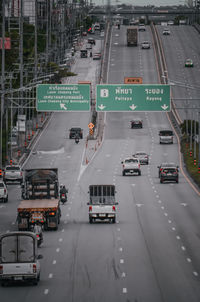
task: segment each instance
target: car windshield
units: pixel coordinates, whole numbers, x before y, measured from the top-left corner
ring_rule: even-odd
[[[4,188],[4,184],[2,183],[0,183],[0,188]]]
[[[125,163],[138,163],[138,160],[136,159],[129,159],[125,160]]]
[[[173,136],[173,131],[169,130],[162,130],[164,131],[160,131],[160,135],[163,136]]]
[[[13,170],[11,171],[16,171],[20,170],[20,167],[12,166],[6,167],[6,170],[8,171],[11,170],[9,171]]]
[[[168,169],[163,169],[163,172],[166,173],[172,173],[176,172],[176,169],[170,168],[166,168]]]

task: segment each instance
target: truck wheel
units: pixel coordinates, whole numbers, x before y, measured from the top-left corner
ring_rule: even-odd
[[[176,183],[179,183],[179,181],[180,180],[176,179]]]
[[[138,176],[141,176],[141,171],[138,171]]]
[[[89,223],[92,224],[93,222],[93,218],[91,216],[89,219]]]
[[[34,280],[33,281],[33,285],[35,285],[35,287],[38,283],[38,280],[36,279]]]
[[[7,203],[8,201],[8,197],[7,197],[4,199],[4,203]]]
[[[126,172],[124,170],[122,174],[124,177],[126,174]]]
[[[163,183],[163,179],[160,178],[160,183]]]
[[[114,223],[116,222],[116,218],[115,216],[112,220],[113,224]]]

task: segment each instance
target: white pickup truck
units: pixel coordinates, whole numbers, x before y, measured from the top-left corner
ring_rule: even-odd
[[[116,193],[114,185],[90,185],[89,188],[89,195],[90,200],[87,204],[89,205],[89,222],[92,223],[97,220],[109,220],[113,222],[114,224],[116,221],[116,205],[118,204],[115,199],[115,193]]]
[[[136,173],[136,174],[141,175],[140,162],[138,158],[135,158],[131,157],[129,158],[123,159],[125,160],[121,162],[122,164],[122,175],[125,176],[126,174],[130,174],[132,175]]]
[[[0,236],[0,277],[1,285],[4,286],[10,282],[14,282],[21,281],[19,282],[27,281],[31,282],[36,286],[40,278],[40,265],[39,261],[42,257],[42,255],[37,255],[37,239],[35,234],[31,232],[10,232]]]
[[[23,172],[20,166],[18,165],[7,165],[4,170],[3,178],[5,183],[10,182],[20,182],[21,185],[23,181]]]

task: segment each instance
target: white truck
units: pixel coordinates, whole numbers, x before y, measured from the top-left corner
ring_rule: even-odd
[[[114,185],[90,185],[89,188],[89,202],[87,203],[89,206],[89,222],[92,223],[97,220],[108,220],[113,222],[114,224],[116,221],[116,206],[118,203],[115,199],[115,193],[116,193]]]
[[[141,175],[141,173],[140,162],[138,158],[135,158],[131,157],[129,158],[123,159],[125,160],[121,162],[122,166],[122,175],[125,176],[126,174],[130,174],[132,175],[136,173],[136,174]]]
[[[37,254],[37,239],[35,234],[31,232],[11,232],[0,235],[0,277],[1,285],[4,286],[11,282],[24,281],[31,282],[36,286],[40,278],[40,265],[39,260],[43,256]]]
[[[20,166],[18,165],[7,165],[4,170],[3,178],[5,183],[10,182],[19,182],[21,185],[23,181],[23,172]]]

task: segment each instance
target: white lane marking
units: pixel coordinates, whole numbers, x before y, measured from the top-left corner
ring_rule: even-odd
[[[66,214],[67,217],[69,217],[69,214]]]
[[[127,277],[126,276],[125,272],[123,272],[121,276],[123,278]]]
[[[61,232],[64,232],[66,230],[62,229]]]
[[[134,186],[137,184],[134,183],[130,185]]]
[[[11,231],[7,230],[6,233],[9,233]]]
[[[106,157],[110,157],[112,155],[110,154],[106,154]]]
[[[117,237],[117,240],[121,240],[121,237]]]
[[[58,248],[57,247],[56,252],[60,252],[60,248]]]
[[[123,293],[127,293],[127,288],[123,288]]]
[[[64,224],[67,224],[67,221],[64,221]]]
[[[123,264],[124,263],[124,259],[120,259],[120,264]]]
[[[168,214],[168,213],[164,213],[164,214],[167,218]]]
[[[49,289],[45,289],[44,292],[45,296],[46,295],[49,293]]]
[[[180,236],[177,235],[176,237],[178,241],[179,240],[181,239]]]
[[[155,191],[154,189],[154,193],[157,193],[156,189]]]
[[[49,275],[49,278],[53,278],[53,274],[51,272]]]
[[[71,207],[69,207],[68,209],[70,212],[71,208]]]
[[[59,238],[59,242],[62,242],[63,240],[63,238]]]
[[[186,207],[187,205],[187,203],[181,203],[182,206]]]
[[[119,224],[119,221],[116,221],[117,224]]]
[[[119,251],[122,252],[123,250],[122,246],[121,248],[120,246]]]
[[[165,209],[163,205],[161,208],[163,211]]]
[[[141,204],[137,203],[136,206],[138,207],[140,207],[145,204]]]
[[[101,169],[97,169],[97,172],[101,172],[102,170]]]
[[[56,264],[56,260],[53,260],[52,264],[55,265]]]
[[[170,220],[168,220],[168,223],[171,224],[173,222]]]
[[[184,252],[186,249],[183,245],[181,248]]]
[[[159,198],[159,195],[156,195],[156,198]]]
[[[176,228],[174,227],[171,228],[173,229],[171,230],[176,231]]]
[[[195,271],[193,272],[194,276],[196,276],[197,278],[198,274],[196,271]]]
[[[120,231],[120,228],[117,228],[117,231]]]
[[[189,258],[187,258],[187,261],[190,263],[193,261]]]
[[[15,222],[12,222],[12,225],[15,225]]]

